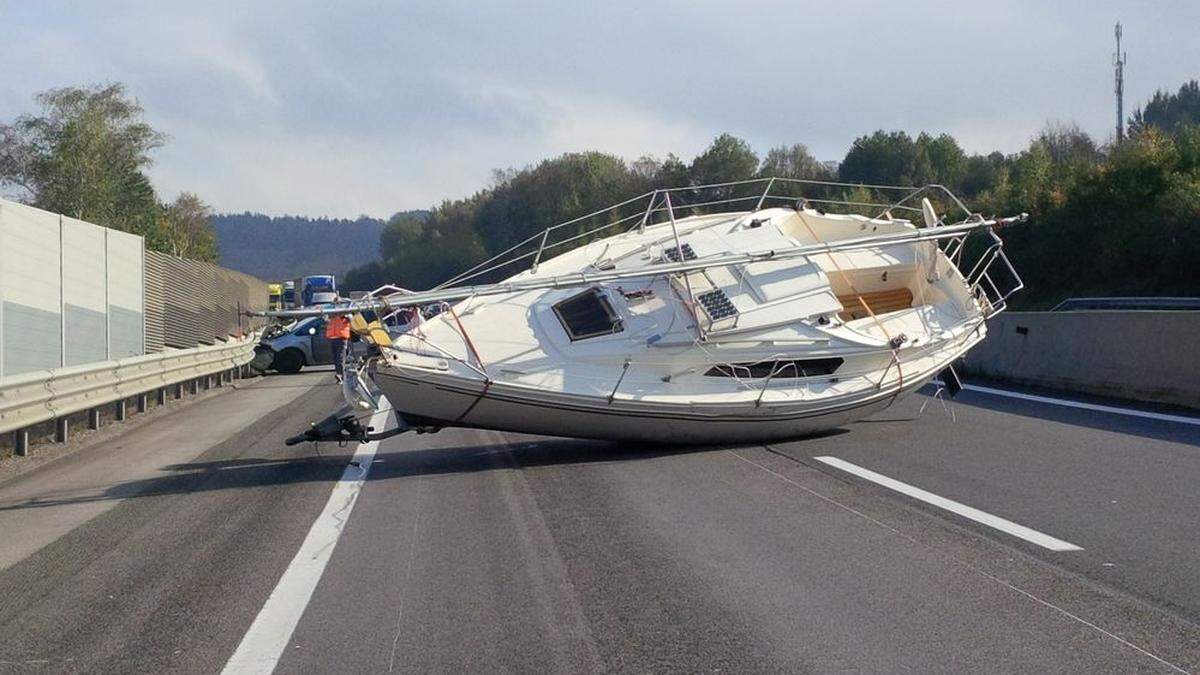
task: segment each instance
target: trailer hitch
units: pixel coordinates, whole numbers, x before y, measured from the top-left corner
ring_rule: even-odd
[[[337,442],[342,445],[351,442],[364,443],[386,439],[406,432],[429,433],[440,431],[441,426],[424,419],[418,420],[397,413],[398,427],[375,432],[374,427],[364,425],[346,407],[318,422],[312,423],[309,429],[300,434],[286,439],[285,444],[289,446],[307,442]]]

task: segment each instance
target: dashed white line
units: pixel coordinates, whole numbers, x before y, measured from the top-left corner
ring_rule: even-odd
[[[298,551],[222,671],[227,675],[249,673],[267,674],[273,672],[311,598],[349,518],[371,466],[379,443],[375,441],[359,446],[333,490],[323,510],[313,524]],[[384,429],[392,406],[385,398],[381,398],[379,411],[372,416],[370,425],[377,429]]]
[[[924,502],[938,507],[1053,551],[1080,551],[1081,547],[1010,521],[891,478],[838,458],[827,456],[814,457],[814,459],[839,469]]]
[[[964,390],[999,396],[1093,411],[1129,416],[1200,426],[1200,417],[1195,417],[1152,412],[1120,407],[1089,403],[1040,395],[1029,394],[1002,389],[968,384],[963,384]]]

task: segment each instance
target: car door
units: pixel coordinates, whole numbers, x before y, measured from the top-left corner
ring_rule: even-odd
[[[326,323],[323,319],[314,323],[315,331],[311,337],[311,353],[313,361],[311,365],[325,365],[332,364],[333,360],[331,344],[325,333]]]

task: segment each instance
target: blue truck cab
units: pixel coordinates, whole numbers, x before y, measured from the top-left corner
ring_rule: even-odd
[[[337,301],[336,279],[334,275],[309,275],[295,280],[294,287],[296,308],[306,307]]]

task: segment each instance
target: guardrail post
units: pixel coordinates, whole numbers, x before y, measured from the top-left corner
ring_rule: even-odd
[[[183,398],[184,388],[184,383],[176,383],[174,386],[174,398],[177,400]]]
[[[29,433],[28,429],[21,429],[13,432],[13,436],[14,454],[18,456],[27,456],[29,453]]]
[[[158,406],[162,406],[166,404],[167,400],[167,392],[165,387],[158,387],[156,394],[156,403]]]
[[[67,443],[69,436],[69,423],[67,418],[63,417],[64,418],[58,418],[55,422],[55,443]]]
[[[88,426],[90,430],[99,430],[101,423],[101,413],[99,409],[93,408],[88,411]]]
[[[137,413],[145,413],[148,408],[148,394],[142,393],[137,395],[136,401]]]
[[[114,403],[114,416],[116,421],[123,421],[127,418],[126,401],[123,399]]]
[[[189,389],[191,394],[194,395],[198,393],[199,389],[199,383],[198,379],[192,379],[189,384]]]

